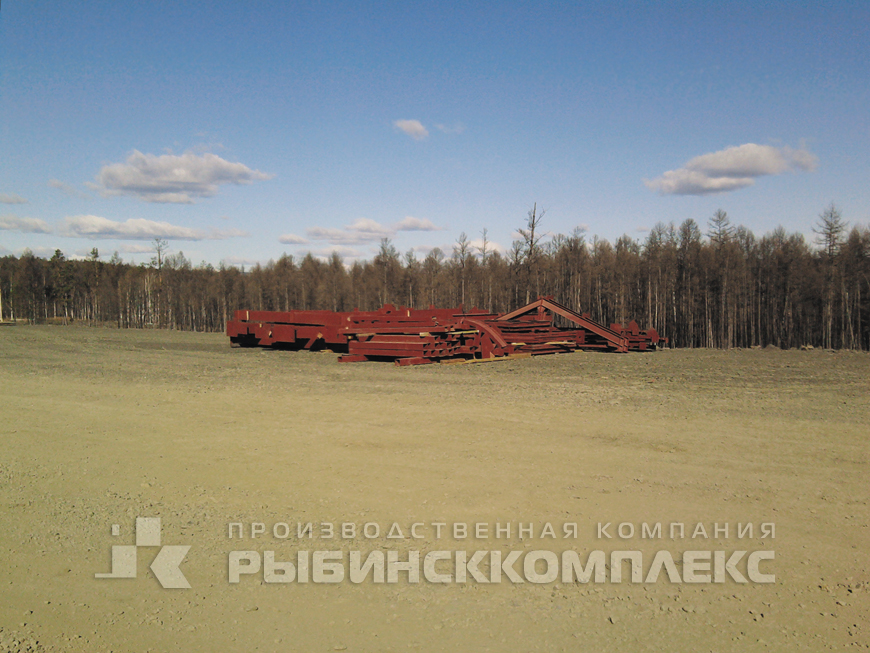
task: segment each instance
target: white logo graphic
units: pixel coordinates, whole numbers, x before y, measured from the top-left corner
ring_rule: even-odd
[[[161,518],[136,518],[136,545],[113,545],[111,572],[94,574],[97,579],[137,578],[137,547],[160,547],[161,543]],[[163,588],[176,589],[189,589],[191,586],[179,567],[191,547],[187,545],[167,545],[162,547],[149,567]],[[120,535],[120,525],[112,525],[112,536]]]

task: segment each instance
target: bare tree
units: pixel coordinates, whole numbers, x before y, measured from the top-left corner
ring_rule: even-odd
[[[819,216],[819,220],[813,230],[817,235],[817,243],[822,246],[825,255],[829,261],[835,257],[839,250],[842,240],[842,235],[846,229],[848,223],[844,222],[840,212],[832,201],[830,206]]]
[[[840,213],[833,202],[820,216],[814,230],[817,235],[817,243],[821,246],[826,270],[826,287],[823,323],[824,335],[824,346],[830,350],[833,346],[833,328],[834,296],[836,284],[837,263],[836,259],[842,242],[842,235],[848,225],[843,221]]]
[[[414,308],[414,295],[415,287],[420,271],[421,265],[413,249],[409,249],[404,256],[405,260],[405,279],[407,283],[408,295],[407,304],[409,308]]]
[[[517,230],[523,238],[524,252],[524,257],[528,275],[528,280],[529,286],[534,276],[536,294],[540,294],[540,283],[538,265],[537,265],[540,253],[539,243],[543,235],[540,233],[539,226],[546,211],[536,212],[536,202],[528,213],[527,218],[526,228]],[[526,296],[526,303],[529,299],[530,289],[527,285]]]
[[[393,288],[398,283],[402,283],[398,273],[401,268],[401,263],[399,259],[399,253],[389,238],[381,238],[379,252],[374,260],[375,265],[380,271],[382,275],[382,297],[380,303],[383,304],[389,303],[394,295],[399,296],[398,293],[393,293]]]
[[[539,213],[536,212],[536,202],[528,213],[527,218],[526,228],[517,230],[522,235],[524,242],[524,251],[526,262],[533,262],[537,257],[539,253],[539,243],[542,237],[539,228],[540,223],[545,213],[544,209]]]
[[[156,256],[151,258],[151,266],[157,269],[158,273],[162,268],[166,252],[168,252],[169,248],[168,242],[159,238],[155,238],[153,242],[153,246]]]
[[[464,306],[465,304],[466,278],[465,279],[466,268],[470,254],[470,245],[466,233],[462,231],[453,248],[454,254],[454,259],[456,263],[459,274],[460,288],[460,304]]]
[[[720,208],[713,215],[708,224],[709,227],[708,236],[713,243],[718,247],[722,246],[729,241],[730,241],[734,234],[734,228],[731,224],[727,213]]]
[[[718,302],[716,303],[718,314],[716,321],[718,325],[717,346],[727,348],[731,346],[733,331],[728,306],[731,260],[730,262],[729,250],[735,231],[726,212],[720,208],[714,214],[708,223],[708,236],[714,247],[714,256],[720,272],[717,276],[714,291],[718,293]],[[712,339],[712,313],[707,314],[707,327],[708,333]],[[705,289],[705,293],[710,291],[709,284]]]
[[[157,270],[156,276],[149,275],[146,279],[146,285],[148,289],[148,300],[150,320],[153,324],[156,313],[156,323],[158,327],[162,325],[162,316],[161,307],[163,276],[162,271],[166,253],[169,249],[168,241],[156,237],[153,242],[153,246],[156,256],[151,258],[151,267]],[[156,290],[156,300],[152,308],[151,293],[151,289]]]
[[[481,245],[476,247],[481,256],[481,260],[485,265],[489,252],[488,230],[484,228],[481,233],[482,238]]]
[[[485,227],[481,232],[482,238],[482,244],[477,248],[481,256],[481,261],[485,271],[486,282],[487,286],[487,311],[492,313],[492,277],[488,259],[490,254],[488,236],[488,231]]]
[[[814,247],[800,234],[780,228],[757,239],[744,227],[733,228],[723,210],[711,217],[707,239],[694,221],[688,220],[679,227],[657,224],[643,245],[624,236],[614,243],[593,236],[588,244],[581,230],[568,237],[555,236],[545,246],[535,205],[519,239],[503,255],[492,246],[486,230],[473,246],[463,234],[449,259],[436,248],[420,262],[411,254],[400,257],[387,239],[374,259],[345,266],[337,255],[324,263],[310,255],[296,262],[289,256],[246,271],[233,266],[194,266],[180,253],[167,255],[168,243],[155,241],[153,266],[125,263],[117,256],[105,263],[95,251],[89,259],[67,260],[58,251],[50,261],[26,252],[19,256],[0,256],[0,285],[4,319],[25,318],[36,323],[62,314],[72,321],[99,323],[115,321],[122,327],[157,327],[220,331],[235,310],[375,309],[385,302],[407,301],[411,305],[457,306],[464,287],[464,303],[485,302],[490,312],[514,309],[537,290],[605,322],[642,318],[681,347],[715,347],[765,345],[869,348],[870,335],[870,228],[861,225],[848,232],[838,209],[832,204],[817,220],[818,246]]]

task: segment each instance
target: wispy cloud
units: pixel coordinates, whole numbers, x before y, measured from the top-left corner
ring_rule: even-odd
[[[223,240],[231,238],[241,238],[248,237],[252,234],[244,230],[232,228],[233,229],[211,229],[206,233],[205,240]]]
[[[428,137],[429,133],[427,129],[423,126],[421,122],[417,120],[406,120],[396,120],[393,124],[395,128],[410,136],[415,140],[422,140]]]
[[[153,246],[144,244],[124,244],[117,248],[121,252],[131,254],[153,253],[155,250]]]
[[[652,180],[644,180],[645,186],[662,194],[699,195],[727,192],[754,185],[756,177],[781,174],[790,171],[813,171],[818,163],[817,157],[805,149],[794,149],[787,147],[775,147],[749,143],[706,154],[693,158],[681,168],[665,172],[662,176]]]
[[[409,248],[413,253],[418,254],[424,257],[428,255],[432,250],[436,248],[436,246],[428,245],[420,245]]]
[[[407,216],[397,223],[392,226],[395,231],[439,231],[443,228],[438,227],[428,219],[422,219],[411,216]]]
[[[57,179],[51,179],[46,183],[50,187],[59,190],[68,196],[82,198],[88,198],[89,196],[71,185]]]
[[[35,247],[28,247],[17,249],[14,253],[17,257],[21,257],[26,251],[38,258],[49,259],[55,254],[56,248],[47,246],[37,246]]]
[[[59,231],[63,236],[98,239],[147,240],[158,238],[172,240],[221,240],[229,238],[249,236],[248,233],[237,229],[223,230],[214,229],[207,231],[144,219],[129,219],[123,222],[114,221],[103,217],[91,215],[79,215],[65,218],[61,224]]]
[[[400,231],[437,231],[442,229],[427,219],[408,216],[393,225],[384,225],[368,218],[359,218],[350,225],[340,228],[313,227],[306,229],[306,234],[311,241],[323,240],[335,245],[358,245],[364,243],[378,241],[384,238],[392,238]]]
[[[368,240],[377,240],[384,237],[389,237],[395,230],[385,227],[376,221],[366,218],[358,218],[351,225],[345,228],[350,231],[358,234]]]
[[[324,240],[337,245],[350,245],[374,241],[392,237],[395,231],[373,220],[365,218],[360,218],[353,223],[340,229],[334,228],[313,227],[306,229],[306,233],[311,240]]]
[[[28,202],[28,200],[16,194],[12,193],[13,194],[0,193],[0,204],[16,204],[24,204]]]
[[[456,123],[455,125],[451,126],[440,124],[435,125],[436,128],[443,133],[451,135],[458,135],[462,134],[465,130],[465,125],[461,123]]]
[[[299,245],[303,245],[309,243],[309,240],[303,237],[293,234],[283,234],[278,237],[279,242],[286,244]]]
[[[217,194],[220,185],[231,184],[249,184],[255,181],[272,179],[273,175],[254,170],[240,163],[229,162],[212,153],[198,154],[190,152],[180,155],[165,154],[158,156],[133,150],[124,163],[117,163],[104,166],[96,177],[96,183],[88,185],[105,196],[130,195],[147,202],[166,203],[193,203],[193,198],[211,197]]]
[[[333,246],[311,250],[311,254],[316,257],[323,259],[331,258],[332,254],[336,253],[343,258],[358,258],[363,256],[363,253],[357,249],[349,246],[337,245],[339,246]]]
[[[487,251],[487,255],[497,252],[500,254],[504,254],[506,250],[498,242],[487,240],[486,247]],[[483,238],[480,238],[469,241],[471,249],[475,256],[481,257],[482,255],[481,249],[483,248]]]
[[[260,260],[236,256],[230,256],[221,260],[221,263],[226,266],[231,267],[254,266],[258,264],[262,265],[266,262]]]
[[[35,218],[21,217],[13,215],[4,215],[0,217],[0,230],[17,231],[25,233],[52,233],[52,228],[45,221]]]

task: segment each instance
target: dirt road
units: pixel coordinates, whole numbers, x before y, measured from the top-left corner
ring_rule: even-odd
[[[4,554],[0,606],[0,650],[101,651],[437,651],[662,651],[862,650],[870,647],[870,355],[846,352],[757,350],[677,351],[622,355],[580,353],[487,364],[398,368],[388,364],[338,364],[333,354],[232,349],[221,334],[21,326],[0,330],[0,535]],[[531,582],[521,560],[513,566],[522,581],[481,582],[454,558],[437,562],[437,572],[451,582],[410,581],[409,572],[398,572],[399,583],[375,583],[376,569],[359,584],[348,579],[350,551],[398,551],[399,560],[433,551],[553,552],[605,553],[604,583],[563,581]],[[684,551],[721,552],[767,552],[758,570],[776,581],[738,583],[729,571],[723,582],[673,583],[666,572],[646,583],[653,556],[663,550],[673,557],[679,579],[689,573]],[[137,547],[136,579],[97,579],[112,569],[112,545],[134,545],[136,517],[161,519],[162,545],[191,546],[179,568],[191,589],[164,589],[149,568],[160,548]],[[297,563],[299,551],[339,551],[346,578],[336,583],[266,582],[265,555]],[[632,582],[629,562],[614,583],[611,553],[637,550],[643,557],[640,582]],[[229,582],[232,551],[250,551],[264,568]],[[486,580],[493,577],[489,554],[478,567]],[[312,538],[298,538],[298,525],[310,523]],[[549,564],[542,558],[531,572],[545,577]],[[362,530],[375,523],[381,532],[370,539]],[[469,529],[465,539],[454,537],[457,523]],[[342,525],[353,524],[354,537],[342,537]],[[762,524],[775,524],[774,536],[763,536]],[[642,537],[658,523],[662,536]],[[386,537],[395,524],[403,539]],[[243,524],[242,539],[230,524]],[[744,556],[736,568],[748,574]]]

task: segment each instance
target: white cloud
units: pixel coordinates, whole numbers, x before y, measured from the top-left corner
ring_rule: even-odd
[[[28,203],[26,199],[16,194],[12,194],[0,193],[0,204],[23,204]]]
[[[303,245],[309,243],[309,242],[306,238],[292,234],[283,234],[278,237],[279,242],[286,244],[299,245]]]
[[[165,154],[158,156],[133,150],[124,163],[117,163],[104,166],[96,177],[97,183],[88,185],[101,192],[104,196],[131,195],[148,202],[165,203],[193,203],[193,197],[210,197],[216,195],[221,184],[249,184],[254,181],[271,179],[274,175],[251,169],[240,163],[229,162],[214,154],[208,153],[200,155],[190,152],[180,155]]]
[[[815,167],[816,160],[814,156],[805,150],[793,150],[787,147],[778,148],[749,143],[696,157],[687,163],[687,169],[703,171],[713,177],[753,177],[778,174],[794,169],[811,170]]]
[[[204,231],[171,224],[143,219],[129,219],[123,222],[119,222],[93,215],[79,215],[65,218],[60,227],[60,233],[65,236],[98,239],[114,239],[147,240],[158,238],[170,240],[221,240],[229,238],[249,236],[248,233],[237,229]]]
[[[345,243],[354,243],[363,242],[366,240],[371,240],[371,238],[361,238],[360,235],[348,231],[347,228],[343,229],[316,227],[306,228],[306,233],[309,238],[313,240],[323,240],[338,244]]]
[[[394,230],[384,226],[373,220],[366,218],[359,218],[353,222],[350,226],[346,227],[347,230],[354,232],[366,237],[367,240],[379,239],[393,235]]]
[[[643,180],[647,187],[664,195],[668,194],[685,195],[701,195],[733,191],[753,185],[755,180],[750,177],[711,177],[705,173],[686,169],[680,169],[665,172],[660,178],[653,180]]]
[[[647,187],[662,194],[699,195],[731,191],[753,185],[756,177],[780,174],[791,171],[813,171],[817,164],[817,157],[805,149],[780,148],[749,143],[692,158],[683,168],[668,171],[656,179],[643,181]]]
[[[399,231],[438,231],[442,229],[427,219],[408,216],[396,223],[388,226],[367,218],[359,218],[351,224],[340,229],[336,228],[313,227],[306,229],[306,234],[310,240],[322,240],[337,245],[358,245],[363,243],[379,241],[384,238],[394,238]]]
[[[443,229],[438,227],[428,219],[424,219],[408,216],[392,226],[395,231],[438,231]]]
[[[42,220],[34,218],[20,217],[13,215],[4,215],[0,217],[0,230],[17,231],[28,233],[52,233],[52,229],[47,223]]]
[[[639,233],[646,233],[650,231],[651,230],[647,227],[643,226],[639,226],[635,228],[635,231]]]
[[[341,229],[316,227],[308,228],[305,232],[311,240],[324,240],[336,245],[350,245],[364,243],[392,237],[395,231],[373,220],[365,218],[359,218],[354,223]]]
[[[422,140],[429,136],[429,131],[417,120],[397,120],[392,124],[399,130],[410,136],[415,140]]]

